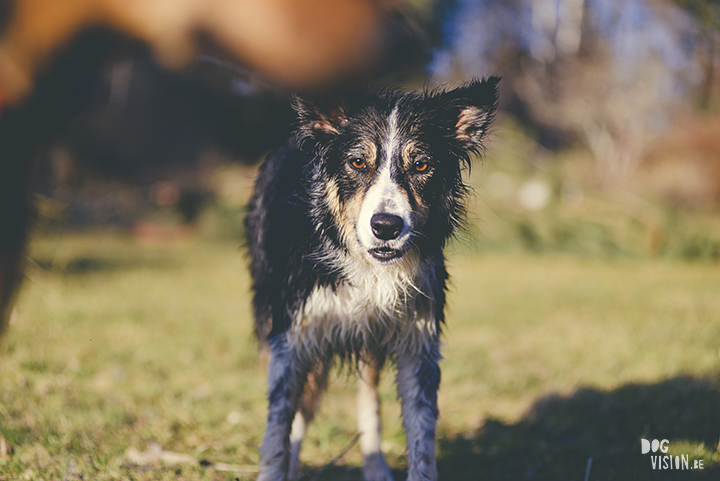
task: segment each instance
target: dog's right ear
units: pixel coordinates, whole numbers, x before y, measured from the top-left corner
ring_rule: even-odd
[[[498,96],[498,84],[500,80],[497,76],[482,80],[476,80],[449,91],[437,91],[429,94],[429,100],[434,103],[438,116],[437,121],[449,139],[466,152],[481,150],[497,108]]]
[[[318,137],[333,136],[339,134],[343,124],[347,122],[346,108],[341,102],[328,100],[324,101],[313,101],[294,96],[292,100],[292,105],[298,116],[298,128],[303,135],[314,137]]]

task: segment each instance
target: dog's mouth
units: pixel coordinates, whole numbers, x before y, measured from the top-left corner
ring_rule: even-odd
[[[380,247],[378,248],[371,249],[367,252],[374,258],[382,262],[387,262],[400,257],[404,254],[404,250],[395,249],[388,247]]]

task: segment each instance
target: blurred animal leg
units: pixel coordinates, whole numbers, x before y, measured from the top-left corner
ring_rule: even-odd
[[[31,162],[10,157],[0,161],[0,207],[0,338],[6,327],[12,311],[13,303],[21,281],[30,221],[31,217],[31,210],[27,200],[28,190],[27,186]]]

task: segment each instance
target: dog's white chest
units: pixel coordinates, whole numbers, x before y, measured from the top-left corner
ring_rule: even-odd
[[[433,314],[434,300],[420,288],[411,283],[387,282],[381,278],[374,282],[355,285],[343,283],[336,287],[315,287],[295,314],[293,326],[289,334],[290,340],[314,351],[330,349],[340,351],[348,346],[383,347],[392,346],[391,350],[406,349],[422,345],[428,338],[436,335],[436,325]]]
[[[362,324],[372,323],[376,318],[381,317],[386,313],[391,312],[404,319],[406,312],[395,312],[400,307],[396,294],[389,292],[369,292],[361,288],[344,284],[339,286],[334,288],[328,286],[315,288],[308,297],[299,312],[296,320],[300,326],[307,326],[315,324],[319,324],[332,326],[345,323]]]

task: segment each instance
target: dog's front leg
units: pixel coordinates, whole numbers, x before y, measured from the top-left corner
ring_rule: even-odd
[[[363,455],[363,474],[365,481],[393,481],[392,473],[383,456],[381,449],[381,429],[380,406],[377,388],[380,376],[380,371],[383,362],[369,356],[367,361],[361,361],[359,365],[360,378],[358,398],[358,425],[361,436],[360,441],[361,450]]]
[[[439,361],[441,357],[439,353],[439,343],[437,339],[432,345],[426,346],[418,353],[397,356],[397,380],[398,393],[401,399],[402,416],[407,438],[408,462],[408,481],[433,481],[437,480],[435,437],[438,413],[437,402],[437,392],[439,387],[440,377]]]
[[[268,382],[268,398],[269,402],[266,427],[261,448],[261,457],[259,469],[258,481],[286,481],[289,475],[290,453],[290,431],[307,376],[308,368],[300,362],[296,353],[288,344],[284,334],[280,334],[269,341],[271,358],[269,363]]]

